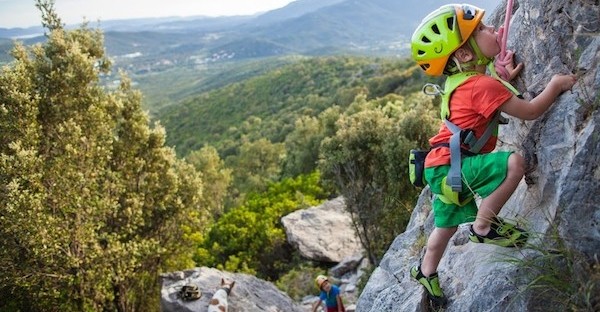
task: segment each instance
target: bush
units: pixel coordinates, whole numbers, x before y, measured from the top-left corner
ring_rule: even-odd
[[[321,274],[326,275],[326,270],[320,268],[307,265],[302,265],[297,268],[291,270],[285,274],[276,282],[276,286],[282,291],[288,294],[294,300],[298,301],[307,296],[314,295],[318,295],[318,290],[315,285],[315,277]]]

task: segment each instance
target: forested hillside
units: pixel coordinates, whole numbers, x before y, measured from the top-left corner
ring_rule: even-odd
[[[154,311],[158,310],[158,274],[202,265],[253,274],[266,280],[294,285],[295,272],[321,272],[330,264],[308,262],[296,254],[286,241],[280,218],[292,211],[314,205],[333,195],[343,195],[370,262],[376,265],[393,239],[403,231],[418,193],[407,181],[407,156],[410,149],[424,146],[439,122],[433,101],[418,91],[425,79],[408,60],[358,57],[307,57],[285,60],[291,63],[187,99],[162,111],[153,118],[167,127],[156,126],[142,109],[142,96],[126,75],[122,75],[116,88],[108,87],[102,79],[111,69],[111,60],[105,53],[103,32],[83,26],[74,30],[64,29],[49,0],[38,0],[48,34],[43,42],[29,47],[18,43],[12,51],[13,60],[0,70],[0,129],[3,134],[0,149],[0,293],[1,311],[46,311],[48,306],[67,311]]]
[[[179,155],[183,156],[208,144],[216,147],[223,157],[234,154],[242,137],[250,141],[266,138],[272,142],[283,142],[285,138],[293,129],[295,121],[301,117],[315,117],[326,109],[335,105],[344,110],[352,103],[357,95],[363,94],[369,99],[380,97],[390,93],[407,94],[418,90],[425,79],[421,71],[407,60],[357,57],[324,57],[302,59],[296,63],[267,73],[181,102],[157,113],[156,117],[168,131],[167,144],[174,146]]]
[[[173,144],[179,155],[194,163],[208,153],[222,160],[221,167],[230,169],[231,184],[226,192],[228,200],[220,203],[226,213],[216,227],[228,227],[224,220],[236,220],[234,228],[255,229],[254,223],[239,223],[243,209],[248,194],[266,191],[270,183],[286,178],[310,174],[317,170],[323,174],[320,178],[330,194],[342,194],[346,197],[349,211],[357,218],[357,232],[361,236],[371,262],[376,263],[393,237],[402,231],[417,194],[406,178],[408,152],[411,148],[424,147],[437,122],[435,110],[430,100],[422,96],[419,89],[425,80],[420,70],[406,60],[357,57],[325,57],[321,58],[306,58],[256,77],[212,91],[169,107],[156,116],[166,128],[169,138],[166,144]],[[210,253],[227,260],[220,247]],[[234,250],[248,252],[255,243]],[[210,251],[215,241],[201,243]],[[238,262],[224,266],[240,269]],[[224,236],[212,238],[222,242]],[[262,271],[257,266],[251,272]],[[235,234],[228,241],[236,241]],[[388,215],[398,216],[390,219]]]

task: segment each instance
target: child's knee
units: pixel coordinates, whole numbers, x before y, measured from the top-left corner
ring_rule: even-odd
[[[516,177],[520,179],[524,176],[525,168],[525,161],[522,155],[515,153],[513,153],[509,156],[508,161],[508,175],[511,175]]]

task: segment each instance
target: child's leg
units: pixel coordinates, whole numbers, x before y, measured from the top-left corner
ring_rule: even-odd
[[[447,302],[439,283],[439,278],[437,272],[437,268],[443,254],[450,239],[456,231],[458,227],[444,228],[435,227],[434,229],[429,237],[426,250],[420,266],[415,266],[411,268],[410,275],[425,287],[428,296],[436,305],[445,306]]]
[[[449,241],[456,231],[458,227],[446,228],[441,228],[435,227],[428,239],[426,251],[421,263],[421,271],[425,276],[429,276],[437,271],[437,268],[446,248]]]
[[[503,206],[514,192],[524,175],[524,169],[525,163],[524,159],[520,154],[512,153],[508,159],[508,165],[506,178],[498,188],[488,196],[481,201],[475,222],[473,224],[473,229],[477,234],[485,236],[489,231],[492,218],[496,217]]]

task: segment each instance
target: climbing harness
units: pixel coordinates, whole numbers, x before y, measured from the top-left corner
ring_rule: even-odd
[[[495,72],[504,80],[508,80],[510,77],[506,66],[510,64],[510,60],[506,57],[508,56],[508,51],[506,50],[508,35],[513,6],[513,0],[507,0],[505,19],[504,24],[501,35],[500,46],[501,50],[498,56],[495,61]]]
[[[486,128],[483,134],[478,138],[471,129],[463,129],[453,123],[449,120],[450,114],[449,102],[452,92],[472,76],[478,75],[481,73],[471,71],[454,74],[448,77],[445,82],[443,90],[440,86],[429,83],[423,87],[423,92],[428,95],[434,95],[441,96],[441,109],[440,116],[446,126],[452,133],[449,143],[442,143],[434,145],[432,148],[443,147],[449,147],[451,156],[450,165],[450,169],[447,176],[442,181],[442,194],[438,194],[438,198],[445,203],[463,206],[474,198],[471,196],[462,200],[459,197],[459,193],[462,192],[461,171],[462,156],[472,156],[478,154],[485,144],[497,130],[499,124],[504,124],[508,122],[498,111],[494,116]],[[416,186],[421,187],[426,184],[423,174],[425,157],[429,151],[419,150],[411,150],[409,157],[409,175],[411,183]],[[520,93],[509,83],[498,76],[495,71],[493,63],[488,63],[488,69],[493,77],[503,84],[503,85],[517,96],[521,97]]]

